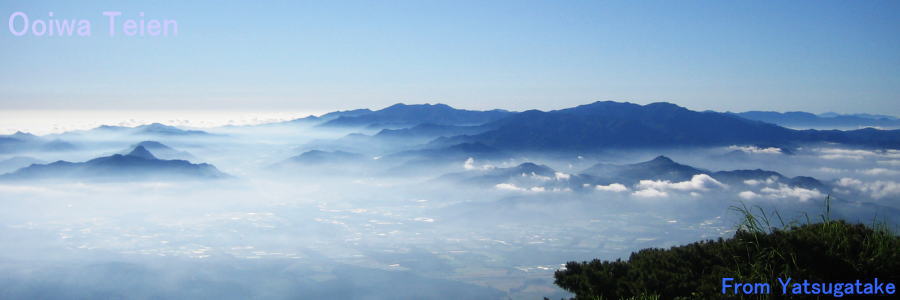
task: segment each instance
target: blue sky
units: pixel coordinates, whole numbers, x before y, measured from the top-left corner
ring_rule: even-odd
[[[412,103],[441,102],[462,108],[555,109],[606,99],[642,103],[667,101],[699,110],[800,110],[900,114],[900,1],[883,1],[351,1],[37,1],[13,0],[0,3],[4,27],[0,32],[0,109],[140,110],[321,111],[361,107],[379,108],[398,102]],[[6,25],[12,12],[24,11],[32,18],[46,18],[50,10],[58,18],[90,19],[93,23],[94,37],[13,37]],[[100,12],[114,9],[133,19],[142,11],[146,18],[175,19],[180,24],[178,37],[106,37],[106,20]]]

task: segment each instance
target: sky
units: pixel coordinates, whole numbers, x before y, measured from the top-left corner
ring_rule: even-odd
[[[317,1],[55,1],[7,0],[0,2],[3,28],[0,32],[0,113],[8,116],[20,111],[122,112],[153,111],[162,116],[171,111],[313,113],[364,107],[377,109],[395,103],[443,103],[467,109],[556,109],[603,100],[643,103],[667,101],[698,110],[739,111],[756,110],[900,114],[900,1]],[[8,17],[20,10],[31,19],[88,19],[92,25],[91,37],[12,35]],[[121,11],[124,18],[176,20],[179,35],[164,37],[108,37],[106,11]]]

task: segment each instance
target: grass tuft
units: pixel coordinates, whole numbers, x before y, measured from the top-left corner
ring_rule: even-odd
[[[555,272],[555,284],[577,295],[575,299],[697,299],[728,298],[721,294],[721,279],[727,277],[734,278],[736,282],[768,283],[774,287],[778,287],[777,278],[803,278],[811,281],[842,282],[877,277],[885,281],[897,282],[900,278],[900,238],[886,223],[874,219],[870,225],[854,224],[831,218],[832,202],[830,196],[825,199],[823,212],[815,224],[806,214],[806,222],[785,222],[777,210],[769,214],[759,206],[748,207],[744,202],[729,209],[741,215],[735,235],[728,239],[702,241],[666,249],[649,248],[633,253],[628,260],[577,262],[566,263],[566,269]],[[751,297],[767,299],[779,297],[777,293]],[[775,219],[780,226],[773,225]],[[745,298],[728,295],[736,299]]]

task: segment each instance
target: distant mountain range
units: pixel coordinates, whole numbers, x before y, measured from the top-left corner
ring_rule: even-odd
[[[21,132],[17,132],[10,135],[0,135],[0,154],[18,153],[34,151],[46,152],[65,151],[76,149],[76,146],[68,142],[55,138],[42,137],[33,135],[33,134]]]
[[[294,120],[286,124],[300,123],[321,128],[339,128],[368,131],[369,135],[357,132],[340,139],[315,141],[303,146],[299,150],[322,149],[362,153],[368,150],[387,156],[421,155],[436,157],[455,157],[503,153],[544,152],[585,152],[624,149],[682,148],[746,145],[787,149],[810,143],[838,143],[850,146],[900,149],[900,130],[882,130],[871,128],[852,130],[794,130],[757,119],[786,123],[792,120],[866,120],[876,122],[898,122],[891,117],[874,115],[815,115],[801,112],[791,113],[748,112],[742,113],[697,112],[669,103],[638,104],[604,101],[560,110],[512,112],[503,110],[480,111],[457,109],[444,104],[397,104],[378,110],[361,109],[336,112]],[[60,151],[76,147],[62,139],[97,134],[118,134],[131,136],[180,137],[213,136],[205,131],[189,130],[155,123],[136,127],[102,126],[91,130],[39,137],[24,133],[0,137],[0,155],[32,151]],[[160,152],[162,158],[188,159],[184,156],[168,156]]]
[[[307,165],[333,164],[354,163],[367,159],[363,155],[355,153],[340,151],[331,151],[311,150],[290,158],[284,163]]]
[[[757,169],[751,170],[710,171],[678,163],[665,156],[659,156],[651,160],[632,164],[619,165],[600,163],[575,174],[567,174],[553,169],[547,166],[527,162],[514,167],[461,172],[444,175],[440,179],[448,179],[459,182],[485,186],[493,186],[507,184],[524,187],[539,187],[545,190],[554,189],[565,189],[578,190],[586,188],[593,189],[597,186],[608,186],[612,184],[621,184],[625,186],[632,186],[645,180],[666,181],[672,183],[692,181],[696,175],[705,174],[721,183],[742,186],[751,185],[759,183],[782,184],[792,187],[801,187],[807,189],[816,189],[820,191],[830,191],[830,186],[812,177],[787,177],[777,172]]]
[[[658,156],[652,160],[644,162],[626,165],[619,165],[599,163],[581,172],[581,174],[588,175],[595,184],[625,183],[630,184],[636,183],[640,180],[655,180],[686,181],[691,179],[693,175],[701,174],[705,173],[710,174],[712,172],[677,163],[665,156]]]
[[[311,116],[286,122],[287,123],[303,123],[327,126],[340,126],[382,128],[406,128],[421,124],[446,125],[482,125],[508,117],[518,113],[503,110],[475,111],[457,109],[444,104],[416,104],[410,105],[399,103],[380,110],[359,109],[344,111],[337,111],[318,116]],[[738,113],[726,112],[725,114],[737,116],[745,119],[765,122],[785,127],[800,128],[839,128],[856,129],[866,127],[900,127],[900,118],[886,115],[868,114],[850,114],[824,113],[818,115],[806,112],[747,111]],[[621,103],[608,101],[594,103],[586,106],[596,107],[598,103],[606,103],[611,112],[620,109],[628,109],[630,103]],[[559,112],[572,112],[579,107],[556,111]],[[651,105],[657,106],[669,103],[655,103]],[[707,111],[703,113],[719,113],[712,111]],[[615,104],[622,104],[617,107],[611,107]]]
[[[40,164],[45,163],[45,161],[31,157],[25,156],[15,156],[10,158],[0,161],[0,174],[1,174],[17,170],[18,169],[29,166],[33,164]]]
[[[137,146],[129,153],[124,155],[120,154],[97,158],[84,162],[76,162],[59,161],[48,164],[34,164],[11,173],[0,175],[0,180],[39,179],[69,179],[92,180],[122,181],[152,179],[157,180],[206,179],[224,178],[228,176],[209,164],[195,164],[182,160],[162,160],[157,158],[143,146]]]
[[[399,103],[380,110],[373,111],[366,109],[332,112],[319,117],[312,116],[292,121],[288,123],[316,123],[320,126],[327,127],[351,127],[374,128],[407,128],[422,124],[467,126],[474,125],[479,125],[514,114],[515,113],[503,110],[478,111],[457,109],[444,104],[416,104],[410,105]]]
[[[900,130],[878,130],[870,128],[850,131],[828,130],[794,130],[768,123],[743,118],[733,114],[712,112],[697,112],[669,103],[655,103],[644,105],[606,101],[548,112],[533,110],[515,114],[484,125],[495,129],[478,134],[439,139],[433,142],[434,148],[463,143],[479,143],[502,150],[515,151],[583,151],[611,149],[745,145],[776,145],[785,147],[805,143],[831,142],[857,146],[900,148]]]
[[[84,136],[84,135],[99,134],[122,136],[130,135],[135,136],[170,137],[205,136],[212,136],[210,133],[199,130],[187,130],[172,126],[166,125],[159,123],[153,123],[132,127],[120,126],[102,125],[89,130],[72,131],[59,134],[47,135],[63,139]]]
[[[383,129],[373,137],[387,140],[410,139],[432,139],[443,136],[448,137],[462,135],[480,133],[491,129],[485,126],[470,126],[448,125],[441,125],[430,123],[423,123],[409,128],[395,129]]]
[[[832,113],[822,114],[818,115],[806,112],[789,112],[752,111],[733,114],[748,119],[761,121],[787,127],[800,128],[850,128],[877,127],[896,128],[900,127],[900,119],[892,116],[865,114],[851,114],[847,115]]]
[[[381,110],[373,111],[365,109],[329,113],[320,117],[310,117],[294,121],[316,126],[352,128],[369,130],[383,128],[374,134],[353,133],[338,139],[315,141],[303,146],[300,150],[323,149],[382,155],[388,160],[405,158],[409,161],[456,160],[471,157],[482,159],[495,159],[518,153],[581,152],[633,149],[714,147],[737,145],[779,148],[781,153],[790,154],[793,149],[810,143],[839,143],[853,147],[900,148],[900,130],[882,130],[869,128],[845,131],[839,130],[797,130],[743,117],[739,114],[708,111],[697,112],[669,103],[654,103],[646,105],[606,101],[553,111],[532,110],[521,112],[459,110],[443,104],[408,105],[397,104]],[[853,119],[886,120],[890,117],[873,115],[853,115]]]
[[[174,136],[197,135],[210,135],[207,132],[198,130],[186,130],[158,123],[151,123],[153,124],[142,125],[134,127],[110,126],[101,126],[93,130],[101,131],[131,134],[136,135],[151,135]]]

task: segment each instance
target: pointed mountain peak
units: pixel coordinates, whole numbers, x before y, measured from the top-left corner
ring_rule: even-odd
[[[178,127],[166,125],[161,123],[156,122],[154,123],[142,125],[135,127],[137,129],[141,129],[145,131],[181,131],[181,129],[177,128]]]
[[[161,128],[172,127],[156,122],[153,123],[140,126],[139,127],[159,128]]]
[[[658,156],[649,162],[660,163],[671,164],[675,162],[671,159],[663,155],[659,155],[661,156]]]
[[[36,136],[30,133],[20,131],[16,131],[15,133],[11,135],[12,137],[19,138],[32,138],[36,137]]]
[[[136,147],[126,156],[140,157],[141,158],[154,160],[157,159],[154,155],[143,146],[140,145]]]
[[[396,103],[387,107],[386,107],[381,110],[389,110],[406,108],[408,106],[412,106],[401,102],[402,103]]]
[[[166,145],[156,141],[143,141],[139,143],[131,146],[135,148],[139,146],[150,149],[172,149]]]
[[[526,163],[522,163],[517,166],[518,168],[533,169],[538,168],[538,165],[534,163],[530,162],[524,162]]]
[[[552,168],[544,165],[540,165],[530,162],[525,162],[515,167],[514,169],[519,172],[532,173],[545,174],[549,174],[555,172]]]

